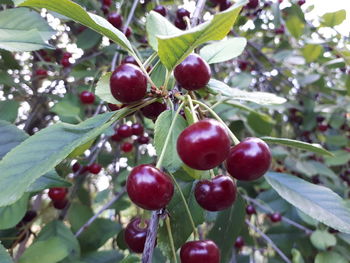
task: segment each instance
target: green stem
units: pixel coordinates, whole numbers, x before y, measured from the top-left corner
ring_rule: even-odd
[[[157,56],[157,52],[153,52],[155,53],[151,53],[153,54],[148,58],[147,59],[143,64],[146,69],[154,60]]]
[[[173,255],[174,259],[174,262],[177,263],[176,252],[174,243],[172,234],[171,229],[170,220],[168,216],[167,216],[165,220],[166,224],[167,231],[169,236],[169,239]]]
[[[235,145],[239,144],[241,142],[238,139],[228,127],[225,122],[221,119],[219,115],[218,116],[214,110],[213,110],[208,106],[206,104],[196,100],[192,100],[193,102],[194,103],[204,107],[205,108],[226,128],[229,134]]]
[[[186,95],[187,101],[188,99],[189,104],[193,119],[194,122],[198,122],[198,118],[196,112],[195,112],[191,96],[190,95]]]
[[[163,148],[158,160],[157,165],[156,163],[156,168],[160,169],[163,160],[165,155],[166,149],[168,144],[177,119],[180,111],[184,105],[184,102],[182,102],[177,110],[173,119],[170,126],[169,131],[165,140]]]
[[[156,88],[157,88],[157,87],[152,80],[149,75],[147,71],[143,65],[140,59],[136,56],[134,56],[134,57],[140,68],[142,70],[146,77],[148,81],[151,85],[152,86]]]
[[[166,76],[163,87],[163,91],[164,93],[167,89],[167,85],[168,85],[171,74],[172,73],[167,70],[166,71]]]

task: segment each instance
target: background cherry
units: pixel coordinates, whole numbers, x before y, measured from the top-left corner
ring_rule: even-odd
[[[280,222],[282,219],[282,217],[280,213],[276,212],[273,213],[269,215],[271,221],[274,223]]]
[[[121,63],[123,64],[128,63],[133,64],[137,66],[138,66],[138,64],[134,57],[132,56],[126,56],[122,61]]]
[[[177,142],[177,151],[182,161],[191,168],[199,170],[208,170],[217,166],[227,158],[230,148],[230,140],[225,129],[218,121],[211,119],[205,119],[193,124],[185,129],[179,136]]]
[[[89,168],[90,173],[95,174],[97,174],[101,171],[102,167],[100,164],[94,163],[90,165]]]
[[[117,132],[120,137],[125,138],[131,137],[133,134],[132,128],[128,125],[126,124],[124,124],[122,125],[117,128]]]
[[[57,210],[61,210],[64,209],[68,204],[68,200],[66,199],[62,199],[64,200],[53,200],[52,205],[53,203],[54,208],[59,209]]]
[[[84,90],[86,91],[81,92],[80,97],[80,101],[84,104],[93,104],[95,100],[95,96],[92,92],[88,91]]]
[[[142,135],[144,131],[144,129],[142,125],[143,124],[138,123],[134,123],[134,125],[133,123],[131,127],[132,131],[132,134],[135,135]]]
[[[149,137],[142,135],[143,136],[139,136],[137,140],[139,144],[148,144],[149,142]]]
[[[234,244],[235,248],[239,250],[242,249],[242,248],[245,244],[244,240],[242,236],[238,236],[237,239],[236,239]]]
[[[47,70],[43,69],[37,69],[35,72],[36,75],[41,77],[45,77],[49,74],[47,74]]]
[[[136,253],[142,253],[144,248],[145,240],[146,240],[148,225],[149,223],[146,219],[145,222],[143,222],[147,225],[144,227],[141,226],[141,220],[140,218],[136,218],[132,220],[131,220],[127,226],[124,233],[124,239],[130,250]]]
[[[191,241],[186,243],[181,247],[180,254],[181,263],[219,263],[220,261],[220,251],[216,244],[213,241],[209,240],[205,240],[201,241]]]
[[[123,21],[122,16],[119,14],[115,12],[108,14],[107,20],[115,27],[119,29],[122,27]]]
[[[146,106],[141,109],[142,114],[147,118],[154,120],[164,111],[165,111],[167,107],[165,103],[155,102]]]
[[[249,0],[248,4],[246,6],[248,7],[246,8],[253,9],[257,8],[259,4],[259,0]]]
[[[174,192],[174,188],[173,183],[169,176],[164,173],[158,169],[150,165],[143,164],[135,167],[128,176],[127,181],[127,192],[131,200],[138,206],[147,210],[157,210],[166,206],[170,201],[172,197]]]
[[[68,190],[67,192],[67,188],[50,188],[48,194],[51,200],[56,201],[64,200],[66,197]]]
[[[179,19],[185,19],[183,18],[187,17],[189,18],[190,16],[190,12],[184,8],[179,8],[176,12],[176,17]]]
[[[254,206],[252,205],[248,205],[246,208],[246,213],[249,215],[256,214],[256,210]]]
[[[174,22],[174,25],[178,28],[182,30],[186,30],[187,26],[186,22],[182,19],[176,18]]]
[[[133,144],[128,142],[126,142],[121,145],[121,150],[126,153],[128,153],[132,151],[133,149]]]
[[[118,142],[122,141],[123,137],[119,135],[118,131],[115,131],[114,135],[111,136],[111,140],[117,142]]]
[[[162,5],[158,5],[152,10],[154,11],[165,17],[167,15],[167,11],[166,7],[165,7]]]

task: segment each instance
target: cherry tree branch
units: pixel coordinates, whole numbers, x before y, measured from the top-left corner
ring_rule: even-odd
[[[196,4],[196,9],[194,11],[191,21],[191,26],[193,27],[199,24],[200,20],[200,16],[205,6],[205,2],[207,1],[203,0],[198,0]]]
[[[155,245],[155,241],[156,241],[159,218],[162,213],[162,209],[157,211],[153,211],[151,216],[151,220],[150,220],[148,229],[144,248],[142,256],[142,263],[151,263],[152,261],[153,253]]]

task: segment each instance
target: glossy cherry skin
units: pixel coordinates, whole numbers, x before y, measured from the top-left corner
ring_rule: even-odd
[[[211,74],[210,68],[207,62],[204,61],[201,57],[196,54],[191,54],[174,69],[174,75],[176,80],[184,89],[189,90],[196,90],[204,87],[209,82]]]
[[[174,22],[174,25],[178,28],[182,30],[186,30],[187,26],[186,22],[182,19],[178,18],[176,18]]]
[[[149,137],[147,137],[143,135],[139,137],[138,136],[137,142],[140,144],[148,144],[149,142]]]
[[[275,212],[270,215],[269,216],[271,221],[274,223],[280,222],[282,219],[282,217],[280,213],[276,212]]]
[[[132,131],[132,134],[135,135],[142,135],[144,131],[144,129],[142,125],[143,124],[138,123],[134,123],[134,125],[133,123],[131,127]]]
[[[300,0],[297,2],[299,6],[301,6],[305,4],[307,2],[304,0]]]
[[[132,220],[131,220],[127,226],[124,233],[124,239],[130,250],[136,253],[141,253],[143,252],[146,239],[149,223],[146,219],[145,224],[147,225],[143,228],[140,226],[141,220],[140,218],[136,218]]]
[[[62,58],[68,58],[72,57],[72,54],[68,52],[66,52],[62,54]]]
[[[258,7],[259,3],[259,0],[249,0],[248,4],[245,6],[250,9],[254,9]]]
[[[115,27],[119,29],[122,27],[123,21],[122,16],[119,14],[115,12],[108,14],[107,20]]]
[[[210,180],[202,180],[197,183],[195,187],[194,193],[196,200],[200,206],[206,210],[211,211],[220,211],[225,209],[231,206],[236,199],[236,195],[237,189],[235,183],[231,177],[222,175],[220,175],[215,177]]]
[[[226,130],[218,121],[211,119],[206,119],[195,123],[185,129],[179,136],[177,142],[177,151],[182,161],[191,168],[199,170],[209,170],[221,164],[227,157],[230,149],[230,140]]]
[[[111,111],[115,111],[120,109],[121,107],[119,105],[115,104],[108,103],[108,107]]]
[[[252,205],[248,205],[246,208],[246,213],[249,215],[256,214],[256,210],[254,206]]]
[[[80,95],[80,101],[84,104],[93,104],[95,100],[95,96],[92,92],[88,91],[84,90],[86,91],[83,91]]]
[[[226,168],[230,175],[239,180],[248,181],[256,180],[265,174],[268,170],[270,166],[271,162],[271,154],[270,150],[268,146],[265,142],[258,138],[250,137],[252,138],[247,138],[235,146],[230,149],[230,152],[226,161]]]
[[[79,168],[80,170],[81,164],[80,166],[79,162],[75,162],[72,167],[72,171],[75,173],[78,172]]]
[[[230,0],[227,0],[223,1],[223,2],[219,4],[219,10],[222,11],[223,11],[231,7],[232,6],[232,2]]]
[[[126,142],[121,145],[121,150],[126,153],[128,153],[132,151],[133,149],[133,144],[128,142]]]
[[[129,125],[125,124],[124,124],[120,126],[117,130],[118,135],[123,138],[127,138],[132,136],[132,129]]]
[[[90,172],[90,173],[95,174],[97,174],[101,171],[102,167],[100,164],[94,163],[92,164],[88,167]]]
[[[164,111],[165,111],[167,107],[165,103],[155,102],[146,106],[141,109],[142,114],[147,118],[154,120]]]
[[[205,240],[203,241],[191,241],[186,243],[181,247],[180,254],[181,263],[215,263],[219,263],[220,261],[220,251],[216,244],[213,241],[209,240]]]
[[[117,142],[118,142],[122,141],[123,137],[119,135],[120,134],[116,131],[114,134],[114,135],[111,136],[111,140]]]
[[[142,165],[137,166],[133,169],[128,177],[126,185],[128,195],[133,202],[140,207],[147,210],[157,210],[165,207],[170,201],[173,195],[174,191],[174,187],[171,178],[161,171],[151,165],[142,164]]]
[[[59,210],[61,210],[65,208],[68,204],[68,200],[66,199],[62,199],[64,200],[53,200],[53,203],[52,203],[55,208]]]
[[[69,58],[62,58],[61,61],[61,65],[65,68],[72,66],[71,65],[70,60],[69,62]]]
[[[141,99],[145,96],[147,89],[147,81],[146,77],[139,67],[129,63],[119,65],[116,69],[112,74],[110,81],[110,87],[112,95],[119,101],[123,103],[129,103],[137,101]]]
[[[179,19],[183,19],[184,17],[188,17],[189,19],[190,15],[190,12],[184,8],[179,8],[176,12],[176,17]]]
[[[238,236],[234,244],[235,248],[239,250],[240,249],[245,245],[245,244],[244,240],[242,236]]]
[[[126,63],[133,64],[137,66],[138,66],[138,64],[134,57],[132,56],[126,56],[122,61],[121,63],[124,64]]]
[[[56,201],[64,200],[66,197],[68,190],[67,192],[67,188],[50,188],[48,194],[51,200]]]
[[[167,15],[167,11],[166,7],[165,7],[162,5],[158,5],[152,10],[154,11],[165,17]]]

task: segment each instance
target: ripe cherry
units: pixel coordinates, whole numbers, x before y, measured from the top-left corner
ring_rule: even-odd
[[[132,33],[132,29],[129,27],[125,28],[127,29],[123,28],[122,32],[123,31],[125,36],[128,38],[130,37]]]
[[[117,130],[119,136],[123,138],[127,138],[132,136],[132,129],[129,125],[125,124],[124,124],[120,126]]]
[[[72,171],[75,173],[78,172],[79,168],[80,170],[81,164],[80,166],[79,162],[75,162],[72,167]]]
[[[232,6],[232,2],[230,0],[226,0],[224,1],[219,4],[219,10],[222,11],[223,11],[231,7]]]
[[[56,201],[60,201],[65,199],[68,191],[67,192],[67,188],[50,188],[48,194],[51,200]]]
[[[147,137],[143,135],[139,137],[138,136],[137,142],[140,144],[148,144],[149,142],[149,137]]]
[[[238,236],[236,240],[235,241],[234,245],[236,249],[240,250],[245,244],[244,240],[242,236]]]
[[[282,219],[282,217],[280,213],[276,212],[273,213],[269,215],[271,221],[274,223],[280,222]]]
[[[326,124],[319,124],[317,127],[318,130],[322,132],[324,132],[328,130],[328,125]]]
[[[256,214],[256,210],[254,206],[252,205],[248,205],[246,208],[246,213],[249,215]]]
[[[111,140],[117,142],[118,142],[122,141],[123,137],[122,138],[116,130],[114,134],[114,135],[111,136]]]
[[[201,207],[209,211],[218,211],[223,210],[231,206],[236,199],[236,195],[237,189],[235,184],[232,178],[228,176],[220,175],[215,177],[210,180],[204,180],[200,181],[196,184],[194,192],[196,200]]]
[[[131,127],[132,131],[132,134],[135,135],[142,135],[144,131],[144,129],[142,125],[143,124],[138,123],[134,123],[134,125],[133,123]]]
[[[191,168],[199,170],[208,170],[217,166],[226,159],[230,150],[230,140],[226,130],[218,121],[211,119],[206,119],[195,123],[185,129],[179,136],[177,142],[177,151],[182,161]]]
[[[68,204],[68,200],[66,199],[62,199],[64,200],[53,200],[52,205],[53,203],[53,205],[56,209],[61,210],[65,208]]]
[[[184,8],[179,8],[176,12],[176,16],[178,19],[182,19],[183,21],[184,17],[188,17],[189,19],[190,15],[190,12]]]
[[[305,4],[306,2],[306,0],[300,0],[297,2],[299,6],[301,6]]]
[[[62,54],[62,58],[68,58],[72,57],[72,54],[68,52],[66,52]]]
[[[249,62],[245,60],[238,60],[237,63],[238,61],[238,66],[240,69],[240,70],[244,71],[248,68]]]
[[[279,26],[281,27],[275,29],[275,34],[281,34],[281,35],[285,33],[285,29],[284,25]]]
[[[43,69],[37,69],[35,72],[36,76],[45,77],[48,75],[47,72],[47,70]]]
[[[152,10],[154,11],[165,17],[167,15],[167,11],[166,7],[165,7],[162,5],[158,5]]]
[[[196,90],[204,87],[209,82],[211,74],[210,68],[207,62],[204,61],[201,57],[196,54],[191,54],[174,69],[174,75],[176,80],[184,89],[189,90]]]
[[[100,164],[94,163],[92,164],[87,168],[89,168],[89,172],[93,174],[97,174],[101,171],[102,167]]]
[[[80,94],[80,101],[84,104],[93,104],[95,100],[95,95],[91,92],[86,90],[84,91]]]
[[[220,251],[216,244],[213,241],[209,240],[202,240],[200,241],[191,241],[186,243],[181,247],[180,254],[181,263],[197,263],[201,262],[210,263],[219,263],[220,261]]]
[[[65,68],[72,66],[71,65],[70,60],[69,62],[69,58],[62,58],[61,61],[61,65]]]
[[[142,114],[147,118],[154,120],[164,111],[165,111],[167,107],[165,103],[155,102],[146,106],[141,109]]]
[[[146,77],[142,71],[136,66],[132,64],[127,63],[119,66],[116,69],[112,74],[110,81],[110,87],[112,95],[119,101],[125,103],[129,103],[137,101],[141,99],[145,96],[147,88],[147,81]]]
[[[252,138],[247,138],[235,146],[231,148],[228,156],[226,162],[226,168],[230,175],[239,180],[249,181],[258,179],[265,174],[268,170],[270,166],[271,162],[271,154],[270,150],[268,146],[265,142],[258,138],[250,137]]]
[[[121,107],[119,105],[115,104],[108,103],[108,105],[107,103],[108,107],[111,111],[115,111],[120,109]]]
[[[103,0],[102,3],[103,5],[107,6],[111,6],[112,4],[112,0]]]
[[[136,60],[133,56],[126,56],[122,61],[121,63],[123,64],[127,63],[136,65],[137,67],[138,65],[138,64]]]
[[[259,0],[249,0],[248,4],[245,6],[250,9],[254,9],[258,7],[259,3]]]
[[[108,14],[107,20],[115,27],[119,29],[122,27],[123,21],[122,16],[119,14],[115,12]]]
[[[131,200],[138,206],[147,210],[157,210],[165,207],[170,201],[172,197],[174,192],[174,188],[173,183],[169,176],[164,173],[158,169],[150,165],[144,164],[137,166],[133,169],[128,177],[126,186],[127,188],[127,192]]]
[[[133,149],[133,144],[128,142],[126,142],[121,145],[121,150],[126,153],[128,153],[132,151]]]
[[[144,246],[147,234],[149,223],[147,220],[144,223],[147,225],[144,227],[141,226],[141,220],[140,218],[136,218],[132,220],[131,220],[127,226],[124,233],[124,237],[125,241],[129,248],[131,250],[136,253],[142,253],[144,249]]]
[[[110,7],[105,5],[102,5],[101,9],[104,15],[108,15]]]

